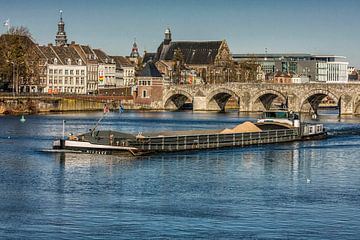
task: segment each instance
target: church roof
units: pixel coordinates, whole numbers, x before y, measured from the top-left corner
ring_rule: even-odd
[[[167,45],[163,43],[159,46],[155,59],[156,61],[161,60],[173,60],[174,56],[175,50],[179,49],[183,55],[185,64],[193,64],[197,65],[208,64],[213,64],[220,48],[222,41],[175,41],[171,42]]]
[[[157,68],[154,63],[155,62],[150,61],[148,62],[147,62],[143,69],[137,73],[137,76],[142,77],[162,77],[162,75]]]
[[[152,53],[146,52],[144,55],[143,59],[142,60],[142,64],[146,64],[147,62],[151,60],[155,60],[156,54],[157,53]]]

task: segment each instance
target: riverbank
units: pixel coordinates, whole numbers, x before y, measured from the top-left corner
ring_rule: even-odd
[[[117,109],[122,106],[128,109],[144,109],[144,106],[137,106],[132,102],[132,97],[116,96],[78,96],[74,95],[60,96],[54,95],[32,96],[21,95],[19,96],[0,96],[0,114],[8,114],[12,115],[23,114],[32,114],[48,112],[61,112],[84,111],[96,111],[103,110],[105,105],[111,110]]]

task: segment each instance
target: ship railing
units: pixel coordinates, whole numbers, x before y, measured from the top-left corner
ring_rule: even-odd
[[[134,145],[139,148],[150,151],[173,151],[193,149],[197,149],[214,148],[235,146],[254,145],[252,144],[272,143],[296,140],[299,136],[299,130],[294,128],[295,129],[286,129],[272,130],[257,132],[251,132],[235,133],[223,134],[219,133],[215,134],[202,134],[188,135],[166,136],[145,137],[145,138],[132,143],[129,145]]]

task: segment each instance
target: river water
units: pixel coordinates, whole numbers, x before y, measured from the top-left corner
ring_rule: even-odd
[[[83,132],[92,127],[102,113],[81,113],[26,116],[26,122],[21,124],[19,116],[0,116],[0,239],[295,239],[360,239],[360,119],[355,117],[341,119],[325,113],[320,119],[329,131],[330,137],[326,140],[255,146],[242,148],[163,154],[133,158],[97,155],[73,154],[60,155],[42,151],[51,148],[53,138],[61,136],[63,119],[67,121],[66,132]],[[199,129],[231,127],[246,120],[255,120],[255,116],[243,116],[235,113],[149,112],[126,112],[122,114],[110,113],[99,128],[137,133],[141,132],[174,129]]]

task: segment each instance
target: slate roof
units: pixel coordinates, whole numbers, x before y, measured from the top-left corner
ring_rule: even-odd
[[[103,63],[109,63],[109,64],[111,63],[111,59],[105,52],[100,49],[93,49],[93,50],[97,57],[99,61],[101,61]],[[107,60],[108,62],[105,61]]]
[[[80,59],[82,60],[80,56],[76,51],[76,50],[70,47],[58,46],[51,46],[51,48],[56,54],[60,59],[60,60],[63,64],[67,64],[68,59],[69,59],[71,60],[71,64],[74,65],[78,63],[76,62]]]
[[[50,64],[54,64],[54,61],[55,57],[58,61],[58,63],[56,64],[63,65],[67,65],[68,59],[70,59],[72,65],[77,65],[79,60],[81,59],[84,64],[84,60],[82,58],[75,49],[70,47],[64,46],[57,46],[49,45],[47,46],[40,46],[38,47],[39,49],[46,58],[48,63]]]
[[[155,60],[156,54],[157,53],[150,53],[146,52],[144,55],[143,60],[142,58],[142,63],[145,64],[149,61],[151,60]]]
[[[220,47],[223,41],[175,41],[171,42],[167,45],[163,43],[159,46],[155,59],[156,61],[163,60],[173,60],[175,51],[176,49],[180,49],[183,55],[185,64],[192,64],[196,65],[209,64],[213,64],[218,53]]]
[[[150,61],[148,62],[147,62],[143,69],[137,73],[137,76],[140,77],[162,77],[162,75],[157,68],[154,63],[155,62]]]
[[[109,56],[113,59],[114,59],[116,66],[116,68],[129,67],[134,67],[133,63],[132,65],[131,63],[126,57],[120,56]]]
[[[90,47],[85,45],[80,45],[81,48],[85,54],[94,54]]]
[[[93,51],[90,46],[84,45],[75,44],[71,44],[70,47],[75,49],[77,52],[86,62],[87,63],[95,64],[98,63],[97,57]]]
[[[39,48],[44,55],[47,59],[47,62],[50,64],[54,64],[54,59],[56,58],[61,61],[59,63],[59,64],[63,64],[60,59],[58,59],[58,57],[52,49],[48,46],[39,46]]]

